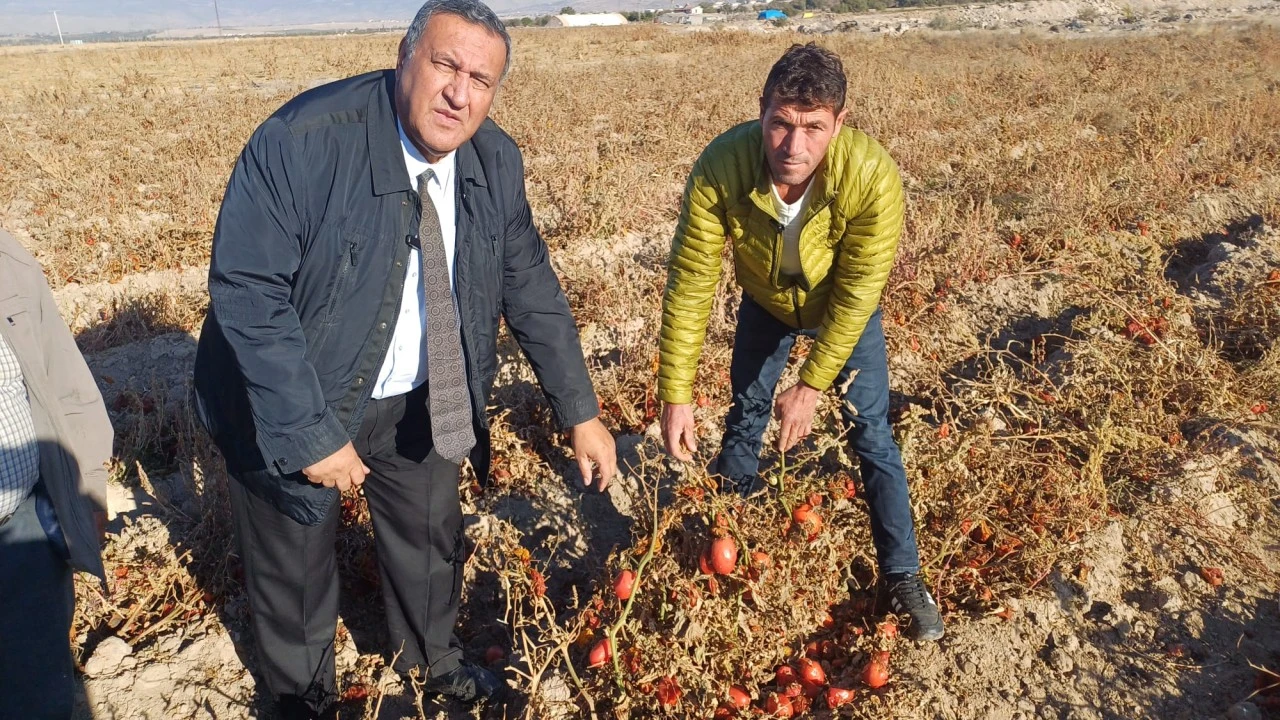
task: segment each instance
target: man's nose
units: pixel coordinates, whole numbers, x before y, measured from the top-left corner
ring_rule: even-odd
[[[445,98],[454,109],[459,109],[463,108],[467,105],[469,97],[469,80],[463,73],[455,73],[453,77],[446,86],[444,94]]]
[[[792,156],[798,154],[803,149],[802,144],[802,138],[800,133],[792,131],[788,133],[784,138],[782,147],[787,154]]]

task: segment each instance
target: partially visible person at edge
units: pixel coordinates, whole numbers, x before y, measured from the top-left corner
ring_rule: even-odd
[[[602,423],[572,315],[526,201],[522,156],[516,144],[487,116],[509,65],[510,39],[497,15],[477,0],[431,0],[421,7],[400,44],[396,68],[351,77],[307,91],[281,107],[251,136],[229,179],[214,237],[209,282],[211,304],[196,356],[195,389],[198,412],[229,467],[233,519],[245,574],[263,680],[286,718],[332,717],[336,710],[334,644],[339,599],[334,543],[342,492],[362,489],[371,514],[388,629],[388,652],[400,672],[420,671],[427,691],[466,701],[507,700],[506,685],[488,671],[466,661],[455,631],[465,554],[459,493],[460,465],[467,458],[483,482],[490,468],[487,406],[498,365],[496,342],[501,317],[530,361],[560,427],[567,431],[585,482],[602,490],[616,470],[615,442]]]
[[[74,611],[73,571],[80,570],[102,578],[101,541],[105,522],[106,464],[112,454],[113,430],[99,390],[56,305],[39,264],[14,237],[0,229],[0,720],[69,720],[75,696],[74,671],[69,637]]]
[[[737,281],[743,287],[731,363],[732,399],[716,469],[726,488],[748,494],[758,479],[763,434],[772,413],[780,422],[777,451],[784,453],[811,432],[818,396],[834,388],[844,393],[840,405],[851,452],[859,459],[881,579],[894,612],[909,615],[916,639],[937,640],[945,634],[940,614],[921,577],[906,476],[888,418],[889,396],[887,358],[879,301],[893,261],[902,227],[904,201],[898,168],[883,148],[865,133],[846,126],[846,80],[840,58],[832,52],[812,44],[792,46],[770,70],[759,103],[761,117],[728,130],[708,144],[690,173],[670,256],[660,341],[659,397],[663,404],[661,424],[667,452],[689,463],[698,445],[690,402],[726,242],[731,242]],[[798,334],[815,339],[794,385],[773,396]]]

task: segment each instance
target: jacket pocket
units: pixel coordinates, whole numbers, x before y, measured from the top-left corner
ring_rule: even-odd
[[[323,351],[324,345],[334,328],[341,325],[348,294],[362,259],[362,252],[371,240],[367,233],[349,228],[344,228],[330,250],[334,269],[330,271],[334,280],[328,284],[328,296],[323,299],[323,309],[314,320],[303,327],[308,334],[307,359],[314,363]]]
[[[339,310],[341,301],[344,297],[347,284],[352,273],[359,261],[360,237],[353,233],[348,232],[343,234],[341,241],[341,254],[338,259],[338,266],[337,275],[321,318],[322,325],[327,326],[334,325],[340,316]]]

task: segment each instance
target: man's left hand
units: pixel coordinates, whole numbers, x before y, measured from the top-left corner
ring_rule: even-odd
[[[598,491],[604,491],[616,472],[617,464],[615,442],[613,437],[598,418],[574,426],[571,431],[571,444],[586,486],[591,486],[595,477]]]
[[[775,403],[774,416],[781,422],[778,443],[778,450],[785,453],[802,439],[810,434],[817,403],[821,392],[801,381],[779,395]]]

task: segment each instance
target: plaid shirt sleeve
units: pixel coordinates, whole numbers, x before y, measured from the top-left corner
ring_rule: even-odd
[[[39,451],[25,381],[17,358],[6,340],[0,334],[0,522],[6,521],[26,498],[39,479]]]

